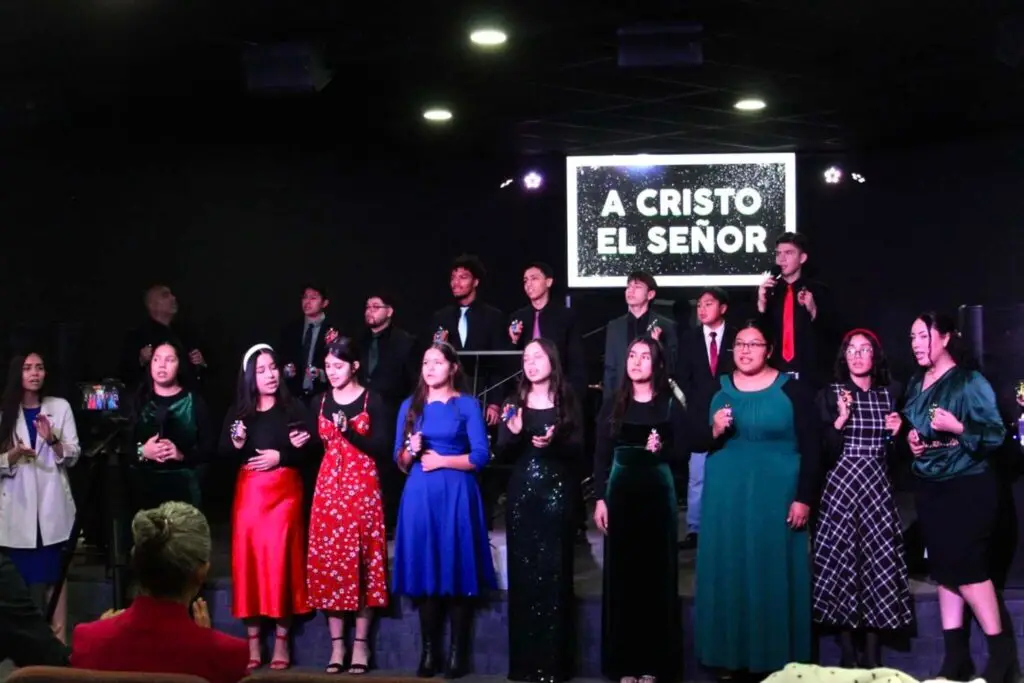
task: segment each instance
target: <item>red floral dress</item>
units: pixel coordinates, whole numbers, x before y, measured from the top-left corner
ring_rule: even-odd
[[[387,580],[387,547],[379,477],[374,460],[354,446],[345,436],[352,430],[365,437],[372,427],[367,410],[368,395],[366,391],[362,412],[348,420],[342,411],[329,417],[323,414],[326,397],[321,403],[318,420],[319,433],[325,445],[325,453],[318,475],[312,504],[307,563],[308,599],[311,607],[328,611],[356,611],[366,607],[385,607],[388,603]]]

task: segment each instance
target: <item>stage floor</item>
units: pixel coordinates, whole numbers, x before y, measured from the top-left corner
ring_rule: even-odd
[[[580,598],[591,598],[600,597],[602,590],[602,570],[604,537],[593,525],[592,520],[588,525],[585,543],[580,539],[576,546],[575,575],[575,593]],[[214,580],[230,578],[230,525],[214,523],[213,527],[214,553],[211,563],[210,579]],[[69,576],[71,581],[105,581],[106,577],[104,559],[82,547],[77,554]],[[692,598],[694,594],[696,551],[682,549],[679,554],[679,579],[680,595],[684,598]],[[505,545],[504,520],[499,516],[490,535],[496,558],[503,557]],[[907,495],[899,495],[897,499],[905,528],[915,519],[912,499]],[[924,577],[911,577],[912,594],[935,594],[936,586]],[[685,511],[680,511],[679,538],[686,536]],[[389,557],[393,557],[393,542],[389,547]],[[505,570],[497,560],[499,575]]]

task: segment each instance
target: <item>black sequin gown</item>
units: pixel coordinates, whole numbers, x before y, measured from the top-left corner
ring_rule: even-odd
[[[572,678],[575,648],[573,640],[574,628],[573,562],[579,491],[579,483],[575,474],[581,449],[578,440],[571,435],[557,435],[547,448],[533,448],[531,436],[545,433],[546,426],[556,422],[556,409],[537,410],[526,408],[523,412],[523,428],[520,435],[512,435],[504,425],[500,427],[497,451],[501,459],[514,465],[507,492],[506,513],[508,581],[509,653],[509,679],[534,683],[557,683]]]

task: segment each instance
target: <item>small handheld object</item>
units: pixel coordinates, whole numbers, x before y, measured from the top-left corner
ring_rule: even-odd
[[[928,413],[929,421],[933,421],[935,419],[936,411],[938,410],[939,406],[933,403],[929,408]]]
[[[296,368],[294,363],[287,363],[284,367],[284,373],[286,378],[291,379],[295,377],[296,373]]]
[[[449,335],[447,330],[443,327],[439,327],[433,336],[433,343],[437,344],[442,343],[447,343]]]
[[[650,334],[657,330],[661,328],[657,319],[650,322],[647,328],[647,333]]]
[[[244,436],[244,423],[240,420],[235,420],[232,424],[231,428],[230,433],[232,440],[237,441],[241,441]]]
[[[411,456],[413,460],[417,460],[420,456],[420,451],[412,451],[411,444],[412,434],[407,434],[405,441],[405,449],[407,453]]]
[[[502,420],[507,423],[511,419],[516,416],[517,410],[514,404],[509,403],[504,405],[502,413]]]

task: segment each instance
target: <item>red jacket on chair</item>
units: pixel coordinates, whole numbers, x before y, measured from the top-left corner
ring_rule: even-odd
[[[186,605],[139,595],[124,612],[108,619],[77,625],[72,636],[71,666],[92,670],[190,674],[201,677],[212,683],[236,683],[246,676],[249,653],[246,640],[198,626],[191,618]]]

